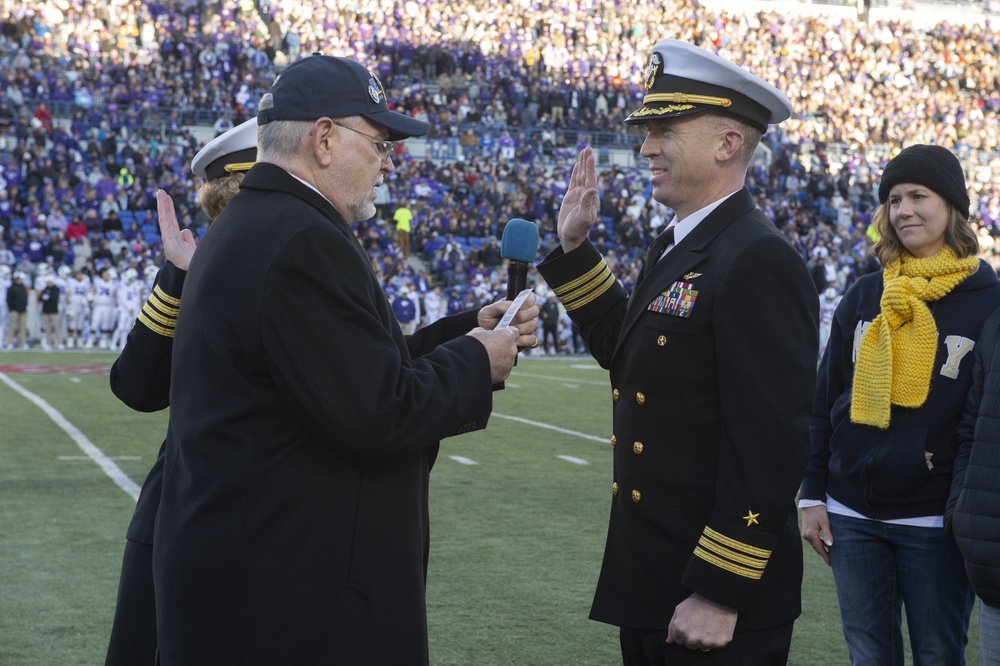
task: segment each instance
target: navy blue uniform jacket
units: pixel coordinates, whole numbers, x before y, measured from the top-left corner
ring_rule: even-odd
[[[425,579],[429,532],[427,510],[428,475],[441,438],[484,427],[492,406],[489,357],[481,343],[463,334],[475,326],[475,312],[450,319],[405,340],[365,253],[346,222],[326,199],[273,164],[258,163],[200,242],[185,283],[173,351],[170,424],[166,446],[162,496],[154,537],[154,565],[161,664],[422,664],[427,662]]]
[[[183,284],[186,273],[168,262],[157,275],[153,290],[128,335],[125,347],[112,366],[110,374],[111,389],[115,396],[132,409],[143,412],[156,412],[169,406],[170,373],[174,330]],[[155,461],[143,484],[139,499],[127,532],[127,539],[152,546],[155,517],[161,493],[163,450],[162,445]]]
[[[660,249],[656,240],[630,297],[589,242],[567,254],[556,248],[538,268],[579,327],[597,361],[611,372],[614,474],[610,523],[602,568],[590,617],[621,627],[666,630],[676,605],[695,592],[738,610],[737,632],[765,628],[791,622],[800,612],[802,552],[794,500],[807,459],[810,399],[815,383],[818,300],[804,262],[743,189],[724,201],[662,259],[650,267]]]

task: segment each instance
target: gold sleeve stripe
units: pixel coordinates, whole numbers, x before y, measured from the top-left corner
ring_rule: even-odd
[[[161,289],[159,285],[155,285],[153,293],[156,297],[167,305],[176,308],[180,306],[180,298],[169,295]],[[176,315],[176,309],[173,313]]]
[[[723,546],[703,535],[699,541],[699,546],[704,549],[725,558],[754,569],[763,570],[767,563],[767,558],[762,559],[745,555],[731,549]]]
[[[174,338],[174,328],[171,326],[160,326],[146,316],[146,311],[145,309],[139,314],[138,319],[142,324],[155,333],[156,333],[165,337]]]
[[[696,556],[715,566],[740,576],[756,580],[762,578],[763,570],[751,569],[737,565],[725,559],[716,556],[698,546],[694,552]]]
[[[166,307],[151,297],[145,304],[143,308],[153,317],[162,323],[167,324],[172,324],[176,320],[178,313],[178,309],[174,308]]]
[[[606,263],[602,261],[592,269],[580,277],[555,289],[555,293],[568,311],[572,311],[584,306],[600,296],[613,286],[615,279]]]
[[[166,337],[174,338],[174,330],[180,302],[179,298],[171,296],[165,292],[157,285],[149,298],[145,303],[138,317],[138,321],[153,332]]]
[[[572,307],[564,303],[568,311],[575,310],[588,304],[600,296],[611,288],[617,279],[609,271],[601,283],[596,288],[572,303]]]
[[[175,327],[176,316],[172,316],[168,313],[161,313],[154,302],[150,298],[144,305],[141,312],[152,321],[159,325],[171,328]],[[175,308],[174,313],[177,313]]]
[[[579,277],[569,282],[554,289],[555,294],[559,297],[578,288],[602,273],[605,269],[609,270],[606,263],[602,260],[586,273]]]
[[[160,314],[163,318],[176,319],[179,311],[179,308],[170,305],[156,298],[155,293],[145,303],[144,308],[147,308]]]
[[[704,532],[704,536],[708,537],[717,542],[732,549],[739,551],[748,555],[764,559],[768,559],[772,551],[752,546],[738,541],[724,535],[706,526]]]
[[[158,313],[163,317],[172,319],[176,319],[179,311],[179,300],[172,299],[177,302],[172,303],[165,301],[159,298],[159,294],[154,293],[147,300],[144,307],[149,309]]]

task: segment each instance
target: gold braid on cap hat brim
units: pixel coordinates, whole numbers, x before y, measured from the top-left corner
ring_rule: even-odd
[[[656,115],[685,111],[696,108],[693,104],[687,104],[685,105],[673,105],[662,107],[653,107],[645,106],[630,114],[629,119],[640,118],[645,116]]]
[[[675,92],[673,93],[653,93],[645,95],[643,102],[645,104],[660,102],[667,102],[683,104],[697,104],[717,106],[727,108],[732,105],[732,99],[712,96],[697,95]]]
[[[223,167],[227,173],[247,171],[255,165],[255,162],[243,162],[239,163],[235,163],[227,164]]]

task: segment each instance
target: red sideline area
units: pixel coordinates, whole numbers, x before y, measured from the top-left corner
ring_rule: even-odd
[[[50,373],[73,374],[109,374],[111,365],[101,364],[55,365],[49,364],[0,364],[0,372],[11,374],[39,374]]]

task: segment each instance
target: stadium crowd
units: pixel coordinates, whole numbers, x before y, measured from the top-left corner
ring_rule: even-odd
[[[769,132],[747,182],[758,203],[808,261],[819,294],[831,286],[840,294],[860,275],[875,269],[868,226],[876,203],[874,188],[893,146],[938,142],[959,154],[973,190],[973,220],[981,232],[983,256],[1000,268],[1000,135],[1000,32],[987,21],[926,26],[901,20],[876,22],[768,10],[732,12],[712,9],[692,0],[640,3],[618,0],[514,1],[502,15],[467,0],[360,0],[354,3],[284,0],[279,5],[260,2],[0,0],[0,294],[20,275],[29,297],[26,336],[11,328],[7,299],[0,303],[1,344],[66,346],[71,275],[91,282],[83,302],[92,304],[104,271],[135,277],[162,263],[155,213],[155,189],[171,194],[182,226],[202,232],[209,221],[197,204],[198,179],[187,174],[202,140],[256,114],[256,102],[286,62],[316,51],[355,58],[379,74],[394,107],[431,123],[428,139],[397,145],[393,172],[378,196],[378,216],[355,227],[391,299],[403,291],[415,304],[417,322],[467,308],[502,293],[505,275],[498,245],[506,219],[534,220],[540,227],[543,255],[555,242],[555,219],[575,154],[582,145],[597,145],[607,157],[600,173],[601,219],[592,236],[627,289],[637,276],[647,245],[672,213],[653,201],[637,149],[643,135],[627,132],[620,119],[641,100],[645,52],[661,37],[686,39],[742,64],[787,93],[797,110],[794,118]],[[53,341],[40,335],[42,294],[50,277],[61,292],[60,334]],[[111,346],[115,329],[83,317],[75,343]],[[561,349],[577,352],[567,319]],[[396,227],[411,226],[407,248],[400,247]],[[542,296],[549,295],[538,275],[532,274]]]

